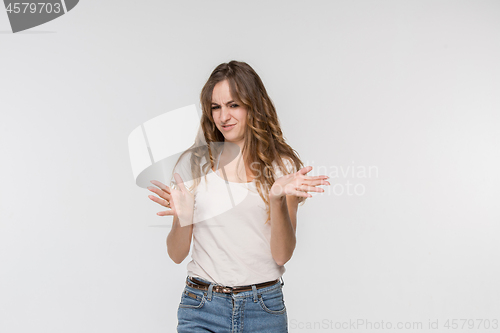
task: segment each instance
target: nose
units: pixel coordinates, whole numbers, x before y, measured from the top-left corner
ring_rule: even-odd
[[[225,123],[226,122],[231,118],[230,109],[228,107],[224,106],[222,107],[221,108],[221,121]]]

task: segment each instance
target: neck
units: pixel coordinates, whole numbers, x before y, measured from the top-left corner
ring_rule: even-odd
[[[243,142],[239,143],[227,142],[225,141],[223,146],[223,150],[222,154],[226,156],[231,156],[238,157],[238,158],[242,156]]]

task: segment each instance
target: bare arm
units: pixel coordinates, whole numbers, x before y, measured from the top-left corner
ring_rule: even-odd
[[[171,231],[169,233],[166,240],[167,245],[167,249],[169,257],[177,264],[179,264],[186,258],[189,253],[192,237],[193,223],[181,228],[177,215],[174,215],[174,217]]]
[[[185,226],[181,226],[179,217],[172,196],[173,190],[164,184],[155,180],[150,181],[159,188],[149,187],[148,188],[151,192],[156,193],[159,197],[149,195],[150,199],[164,207],[169,208],[168,210],[156,213],[160,216],[173,215],[173,220],[172,227],[167,237],[166,242],[168,255],[175,263],[180,264],[186,257],[189,253],[191,243],[193,228],[192,222]],[[180,183],[181,191],[177,193],[177,199],[183,199],[182,193],[186,196],[189,194],[180,177],[176,172],[175,176],[178,183]],[[178,203],[183,211],[189,211],[191,208],[191,214],[180,215],[185,219],[190,220],[189,215],[192,215],[192,209],[191,204],[187,204],[187,207],[184,207],[182,200]],[[171,203],[173,207],[169,207]]]
[[[269,195],[271,215],[271,236],[270,245],[273,258],[278,265],[284,265],[292,256],[296,243],[296,229],[298,205],[300,197],[312,197],[308,192],[324,192],[323,188],[317,188],[318,185],[331,185],[326,180],[328,177],[324,175],[318,176],[304,176],[313,169],[309,166],[303,168],[295,173],[280,177],[275,182],[272,187]]]
[[[286,197],[278,198],[270,197],[271,223],[271,238],[270,242],[272,255],[276,263],[281,266],[285,264],[292,256],[296,243],[296,227],[298,204],[298,197],[291,195],[287,195]]]

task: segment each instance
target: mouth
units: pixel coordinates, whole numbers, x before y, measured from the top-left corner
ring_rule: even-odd
[[[224,125],[221,127],[225,130],[229,130],[235,127],[236,124],[230,124],[228,125]]]

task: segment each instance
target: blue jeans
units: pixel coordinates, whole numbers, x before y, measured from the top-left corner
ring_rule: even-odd
[[[215,292],[211,291],[215,284],[205,280],[196,278],[211,285],[207,290],[199,290],[186,285],[183,291],[177,314],[178,322],[177,333],[195,333],[202,332],[225,333],[284,333],[288,332],[287,314],[282,291],[283,282],[279,281],[270,286],[258,289],[253,285],[253,290],[229,294]]]

